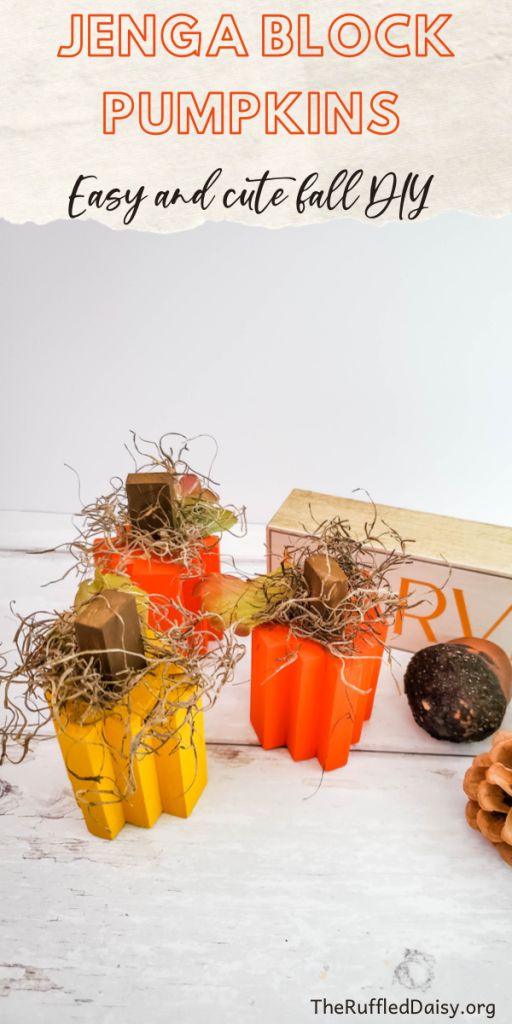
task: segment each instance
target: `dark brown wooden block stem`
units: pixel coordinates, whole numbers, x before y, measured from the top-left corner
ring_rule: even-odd
[[[142,635],[135,596],[127,592],[112,590],[106,590],[82,606],[76,616],[75,629],[78,648],[83,652],[91,652],[96,655],[101,675],[106,679],[114,679],[131,668],[137,670],[144,667],[145,661]]]
[[[145,473],[132,473],[127,476],[126,483],[129,516],[133,525],[147,533],[154,536],[159,534],[162,529],[173,529],[176,525],[176,478],[174,474],[169,472],[147,472]]]

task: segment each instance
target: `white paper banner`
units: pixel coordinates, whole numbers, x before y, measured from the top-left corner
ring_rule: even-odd
[[[510,0],[452,0],[446,7],[432,0],[394,4],[389,0],[344,5],[328,0],[309,5],[291,0],[275,6],[253,0],[226,7],[204,0],[184,4],[185,14],[159,2],[87,4],[57,0],[4,0],[1,57],[3,80],[1,121],[2,143],[0,215],[16,222],[45,223],[58,218],[95,219],[114,227],[174,231],[221,218],[273,227],[349,216],[378,223],[391,219],[415,220],[453,209],[494,217],[512,210],[511,137],[510,129],[512,24]]]

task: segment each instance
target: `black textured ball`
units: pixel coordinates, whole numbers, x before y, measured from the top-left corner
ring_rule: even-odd
[[[451,642],[428,647],[416,653],[410,661],[405,674],[405,690],[413,716],[418,725],[435,738],[455,742],[470,742],[482,740],[493,734],[501,725],[507,706],[507,701],[498,677],[488,659],[462,645]]]

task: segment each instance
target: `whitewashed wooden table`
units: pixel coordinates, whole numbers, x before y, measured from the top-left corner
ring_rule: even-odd
[[[190,820],[162,816],[151,831],[126,826],[113,844],[88,835],[69,789],[55,741],[41,743],[21,766],[0,768],[0,1022],[13,1024],[35,1021],[211,1024],[297,1024],[322,1019],[433,1021],[436,1016],[418,1011],[420,1004],[459,1003],[456,1019],[510,1023],[512,871],[465,822],[462,779],[473,749],[437,743],[417,729],[387,667],[382,670],[374,714],[345,768],[322,776],[317,761],[294,763],[285,751],[262,752],[248,722],[249,660],[242,661],[237,679],[206,718],[210,783]],[[73,579],[42,591],[41,583],[61,574],[67,556],[24,553],[70,536],[66,517],[0,512],[0,634],[7,647],[15,626],[8,603],[14,598],[20,611],[63,606],[73,594]],[[236,554],[244,568],[256,571],[263,566],[263,529],[254,526]],[[338,1005],[348,998],[367,1006],[367,1014],[322,1014],[323,1000]],[[384,998],[403,1007],[409,999],[409,1013],[382,1015]],[[399,679],[407,656],[401,655],[395,672]]]

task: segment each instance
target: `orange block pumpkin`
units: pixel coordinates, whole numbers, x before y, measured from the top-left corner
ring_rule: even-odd
[[[356,641],[354,656],[339,659],[316,641],[296,638],[285,625],[275,624],[259,626],[254,629],[252,639],[251,702],[251,722],[264,749],[286,746],[294,760],[304,760],[316,756],[325,771],[343,766],[347,761],[351,745],[359,742],[364,722],[369,719],[372,711],[387,628],[376,620],[373,624],[374,636],[361,631]]]
[[[180,623],[184,619],[178,608],[169,603],[181,604],[184,608],[194,612],[199,612],[199,601],[192,592],[199,581],[213,572],[220,572],[220,540],[218,536],[213,535],[204,538],[201,549],[195,564],[189,566],[157,557],[149,557],[141,550],[134,550],[127,558],[122,551],[116,552],[100,538],[94,542],[94,558],[96,566],[103,572],[122,572],[128,575],[135,584],[152,596],[152,602],[155,607],[149,609],[149,628],[165,629],[176,623]]]

